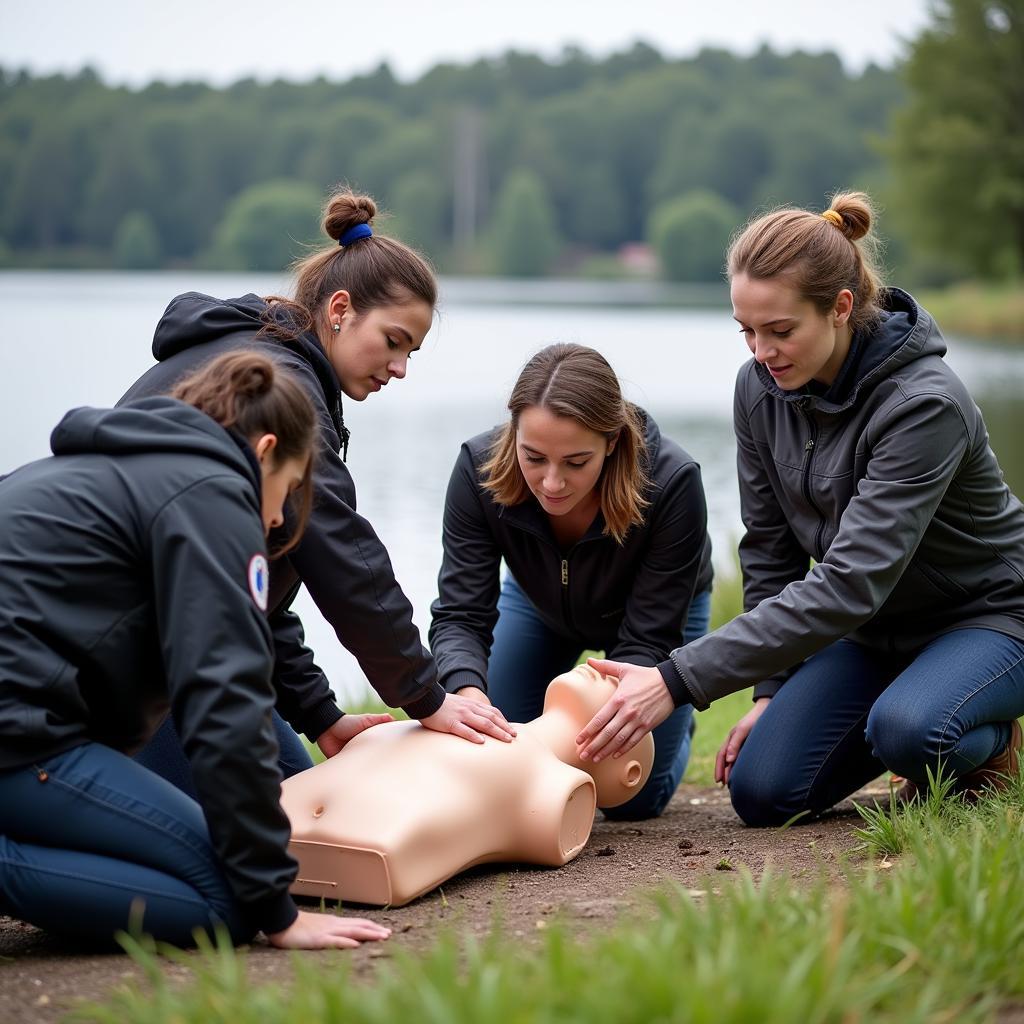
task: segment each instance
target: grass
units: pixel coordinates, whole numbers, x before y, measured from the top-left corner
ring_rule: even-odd
[[[768,870],[758,883],[742,865],[736,869],[736,882],[710,898],[673,886],[655,892],[616,928],[596,931],[578,942],[569,927],[556,922],[528,944],[503,936],[500,918],[483,942],[446,931],[426,954],[415,957],[396,947],[368,983],[353,977],[344,954],[327,970],[295,956],[295,984],[252,986],[242,953],[223,946],[190,956],[173,954],[190,972],[186,986],[168,981],[152,948],[128,941],[133,957],[144,968],[145,984],[131,983],[105,1003],[78,1010],[74,1019],[92,1024],[237,1024],[306,1021],[354,1024],[412,1019],[429,1024],[487,1021],[621,1023],[636,1021],[685,1022],[689,1024],[855,1024],[928,1024],[992,1022],[999,1007],[1024,1002],[1024,971],[1019,960],[1024,937],[1024,785],[1019,778],[1009,790],[969,809],[934,789],[923,802],[899,809],[901,859],[846,866],[846,883],[837,887],[825,875],[798,888],[784,873]],[[867,818],[864,854],[884,850]],[[701,891],[715,892],[710,878]]]
[[[929,311],[946,335],[964,335],[970,337],[1019,343],[1024,341],[1024,289],[1019,281],[1000,284],[966,282],[933,292],[923,292],[915,297]]]

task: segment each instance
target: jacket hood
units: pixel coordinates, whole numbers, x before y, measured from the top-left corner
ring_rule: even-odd
[[[906,291],[892,287],[881,294],[881,318],[870,330],[855,337],[849,354],[832,386],[822,395],[810,394],[806,388],[789,392],[779,387],[763,365],[755,362],[755,371],[762,385],[775,397],[788,401],[805,401],[811,408],[828,413],[835,413],[855,405],[860,394],[865,393],[881,380],[917,359],[932,355],[944,356],[947,350],[945,342],[933,319]]]
[[[166,452],[200,455],[217,460],[250,478],[259,490],[261,482],[258,463],[246,440],[239,435],[222,427],[209,416],[192,406],[169,397],[153,397],[136,401],[114,409],[82,407],[70,410],[52,432],[50,442],[54,455],[85,454],[127,455]]]
[[[263,299],[252,293],[223,301],[198,292],[188,292],[172,298],[155,330],[152,349],[155,360],[162,361],[188,348],[241,331],[256,332],[263,326],[262,314],[267,306]]]

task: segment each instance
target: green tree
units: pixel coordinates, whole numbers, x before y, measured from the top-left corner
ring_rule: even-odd
[[[649,238],[657,253],[666,277],[676,281],[712,281],[721,279],[727,243],[741,216],[734,206],[713,192],[698,189],[658,206],[650,217]]]
[[[392,223],[384,226],[385,231],[432,255],[440,249],[445,240],[448,209],[444,189],[435,176],[423,171],[412,171],[401,177],[392,190],[392,198],[390,211],[393,215]]]
[[[124,216],[119,223],[114,235],[113,248],[115,265],[123,269],[150,269],[158,267],[161,261],[161,249],[159,236],[151,218],[145,212],[135,211]]]
[[[321,198],[316,189],[302,182],[280,180],[252,186],[241,193],[229,204],[214,238],[211,262],[224,266],[256,270],[280,271],[302,252],[303,246],[316,238]]]
[[[532,171],[520,169],[509,174],[499,194],[491,227],[491,245],[496,269],[501,274],[520,277],[540,276],[546,273],[559,249],[559,244],[552,207],[542,180]]]
[[[956,261],[964,270],[989,278],[1024,271],[1024,1],[1012,0],[937,0],[932,7],[932,23],[911,46],[905,70],[910,99],[894,116],[890,149],[895,177],[899,222],[924,249]]]

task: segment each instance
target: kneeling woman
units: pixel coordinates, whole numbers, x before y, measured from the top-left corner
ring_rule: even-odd
[[[607,756],[623,750],[622,732],[633,738],[637,721],[653,724],[679,704],[699,707],[754,683],[755,706],[731,731],[720,752],[715,774],[729,784],[734,808],[749,825],[778,825],[796,815],[822,812],[888,768],[907,778],[906,795],[941,767],[963,791],[975,792],[1017,770],[1024,705],[1024,510],[1003,481],[982,416],[962,382],[944,362],[945,344],[933,319],[903,290],[881,289],[862,246],[873,219],[867,196],[839,194],[823,214],[786,208],[754,220],[732,244],[728,260],[733,312],[753,358],[740,370],[735,393],[735,424],[744,537],[740,545],[746,612],[699,642],[675,652],[656,671],[601,664],[598,669],[620,676],[619,707],[606,706],[583,732],[588,754]]]
[[[314,410],[301,385],[263,356],[249,353],[223,356],[178,387],[175,398],[150,398],[116,410],[76,409],[66,416],[51,436],[54,457],[27,465],[0,481],[0,736],[0,911],[57,933],[106,944],[133,921],[159,940],[188,945],[195,930],[223,924],[236,942],[262,931],[281,947],[345,946],[388,933],[372,922],[297,912],[288,892],[296,867],[286,852],[289,825],[280,807],[276,741],[270,715],[273,704],[271,635],[265,616],[268,589],[265,532],[280,524],[289,492],[301,495],[298,534],[309,508],[311,456],[317,429]],[[199,804],[128,756],[150,737],[169,708],[183,740],[200,798]]]
[[[579,345],[563,344],[542,349],[524,368],[509,399],[510,422],[463,444],[447,493],[443,537],[444,556],[429,638],[446,690],[492,701],[510,721],[527,722],[541,713],[545,689],[552,678],[570,669],[585,649],[605,650],[607,657],[650,667],[663,660],[670,650],[707,632],[710,607],[711,566],[704,493],[698,464],[676,444],[662,435],[652,418],[623,399],[617,375],[598,352]],[[607,814],[629,820],[660,815],[683,776],[689,755],[692,707],[682,707],[655,730],[655,761],[649,781],[633,799]],[[510,570],[502,583],[498,579],[502,558]]]

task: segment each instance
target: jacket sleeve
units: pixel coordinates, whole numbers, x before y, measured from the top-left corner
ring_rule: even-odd
[[[286,851],[291,830],[279,802],[278,748],[269,715],[273,705],[271,636],[265,616],[255,599],[256,583],[250,583],[265,556],[265,542],[250,486],[239,475],[209,477],[185,490],[159,512],[149,527],[156,615],[172,710],[221,866],[252,927],[269,933],[290,926],[297,912],[288,891],[297,867]]]
[[[438,581],[439,596],[433,604],[429,640],[439,666],[439,675],[446,690],[453,692],[464,686],[475,686],[486,692],[488,660],[498,617],[497,604],[499,594],[501,552],[486,519],[481,502],[479,481],[468,449],[464,444],[453,470],[446,495],[443,523],[443,558]]]
[[[737,446],[737,465],[742,521],[746,531],[738,546],[743,582],[744,611],[750,611],[767,598],[776,597],[788,584],[806,576],[810,566],[810,557],[797,540],[788,523],[774,491],[751,433],[746,405],[742,397],[742,387],[738,382],[734,406],[734,427]],[[755,681],[753,697],[774,696],[795,668],[791,666],[767,678]]]
[[[315,662],[313,653],[306,647],[302,622],[298,615],[285,606],[271,616],[269,621],[272,632],[275,663],[273,682],[277,697],[277,710],[297,731],[304,734],[313,742],[342,716],[325,674]]]
[[[931,393],[907,398],[881,418],[868,437],[870,455],[866,472],[841,518],[837,533],[824,558],[805,576],[711,634],[671,653],[671,664],[696,707],[703,709],[713,700],[775,674],[806,659],[869,621],[881,608],[906,569],[970,446],[968,423],[956,403],[944,395]]]
[[[605,656],[612,660],[647,666],[657,665],[679,643],[702,566],[707,542],[707,509],[699,466],[691,462],[679,468],[668,481],[661,495],[657,497],[646,528],[651,534],[649,544],[635,576],[615,645]]]
[[[314,507],[301,543],[287,557],[324,617],[334,629],[342,645],[352,653],[375,690],[389,707],[402,707],[411,718],[424,718],[436,712],[446,695],[437,681],[435,661],[423,646],[412,618],[412,607],[397,581],[386,549],[367,520],[356,513],[352,479],[336,452],[325,445],[318,452],[314,480]]]

